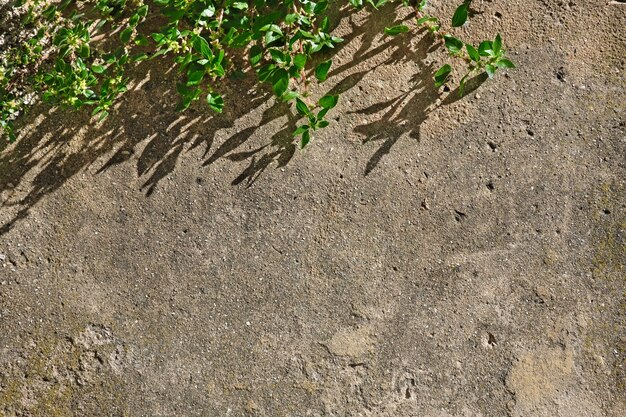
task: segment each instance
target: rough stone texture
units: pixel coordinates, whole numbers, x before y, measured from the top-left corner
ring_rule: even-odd
[[[331,125],[303,152],[296,151],[289,134],[297,120],[250,81],[224,83],[230,105],[224,116],[213,116],[201,105],[182,115],[175,113],[174,72],[165,60],[137,71],[148,74],[101,127],[89,126],[87,114],[37,109],[28,116],[19,143],[0,152],[0,415],[5,416],[506,416],[626,416],[625,188],[626,102],[626,6],[602,1],[475,1],[478,10],[467,32],[475,41],[500,31],[519,69],[486,82],[462,99],[436,92],[429,79],[444,55],[422,34],[391,39],[380,34],[395,19],[392,9],[342,19],[337,32],[346,36],[329,79],[316,94],[343,92]],[[456,1],[438,2],[442,14],[450,16]]]

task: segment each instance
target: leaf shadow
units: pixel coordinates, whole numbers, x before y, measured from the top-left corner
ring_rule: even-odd
[[[250,69],[239,68],[247,74],[244,79],[226,79],[219,85],[227,103],[223,114],[214,114],[199,102],[183,113],[177,112],[178,96],[173,87],[178,77],[169,58],[143,62],[129,72],[132,86],[105,121],[94,125],[87,111],[74,111],[38,104],[22,119],[20,139],[14,144],[0,144],[0,236],[4,235],[28,215],[34,205],[78,175],[102,175],[120,164],[134,164],[141,183],[140,191],[151,197],[161,181],[174,171],[186,154],[201,148],[202,160],[198,169],[207,169],[219,161],[229,161],[242,167],[242,171],[230,182],[234,186],[251,186],[271,167],[283,167],[291,161],[298,149],[292,135],[300,118],[289,105],[274,99],[269,89],[256,83],[255,76]],[[420,63],[421,71],[414,76],[415,86],[411,91],[354,112],[365,114],[381,114],[379,120],[354,128],[354,132],[367,136],[362,142],[382,141],[381,145],[366,164],[365,175],[369,174],[404,134],[419,138],[419,126],[425,120],[439,96],[431,81],[433,70],[431,64],[425,64],[426,58],[433,51],[432,40],[423,31],[417,47],[406,47],[403,37],[383,38],[381,32],[387,26],[400,23],[391,8],[389,13],[367,15],[359,25],[342,10],[336,10],[337,15],[349,20],[350,32],[344,37],[345,41],[335,52],[348,48],[356,51],[330,72],[335,83],[326,94],[343,94],[357,87],[376,65],[394,66],[407,61]],[[442,103],[449,104],[454,102],[452,91]],[[380,64],[372,63],[382,56],[386,57]]]

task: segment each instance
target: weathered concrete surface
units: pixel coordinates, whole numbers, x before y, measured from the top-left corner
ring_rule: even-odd
[[[200,106],[183,115],[174,113],[173,74],[153,66],[141,90],[131,92],[104,126],[90,128],[87,115],[62,112],[34,114],[21,142],[0,154],[0,254],[0,416],[591,416],[626,416],[625,246],[626,6],[577,1],[483,2],[469,29],[475,40],[500,31],[519,69],[485,84],[461,100],[437,96],[429,80],[442,51],[429,52],[425,35],[391,40],[379,35],[394,16],[345,18],[338,29],[347,39],[325,89],[344,93],[331,125],[302,153],[289,143],[289,132],[295,120],[250,84],[226,85],[232,104],[225,116],[214,117]],[[446,1],[442,12],[451,15],[455,1]]]

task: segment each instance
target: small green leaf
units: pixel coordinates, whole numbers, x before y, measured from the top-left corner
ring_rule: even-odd
[[[215,7],[211,5],[208,8],[203,10],[201,14],[201,17],[209,18],[214,16],[215,12]]]
[[[325,120],[322,120],[318,122],[317,127],[320,128],[324,128],[328,126],[329,125],[329,121]]]
[[[417,20],[417,24],[419,25],[422,25],[426,23],[436,23],[438,22],[438,18],[426,15],[426,16],[423,17]]]
[[[283,37],[283,33],[279,26],[275,25],[276,24],[272,24],[265,27],[261,28],[261,30],[267,30],[266,34],[265,35],[265,43],[268,45],[277,40]]]
[[[207,40],[201,36],[197,35],[194,38],[192,43],[195,50],[201,53],[204,58],[211,60],[213,60],[214,56],[209,44]]]
[[[308,125],[304,125],[299,127],[293,132],[293,136],[298,136],[309,130],[309,126]]]
[[[326,80],[328,75],[329,70],[332,64],[332,61],[328,60],[321,63],[316,67],[315,71],[315,75],[318,80],[318,81],[322,82]]]
[[[206,72],[205,70],[195,70],[197,71],[192,71],[188,73],[187,82],[187,86],[189,86],[198,85],[202,80]]]
[[[209,105],[210,108],[218,113],[222,113],[224,105],[224,103],[223,99],[221,95],[216,93],[209,93],[207,96],[207,101]]]
[[[325,95],[325,96],[321,98],[318,102],[318,103],[322,108],[326,109],[330,109],[334,108],[337,104],[339,99],[338,95]]]
[[[139,35],[135,38],[134,42],[136,45],[141,46],[147,46],[149,43],[148,39],[143,35]]]
[[[141,17],[145,17],[147,15],[148,9],[148,5],[144,5],[137,9],[137,10],[136,14]]]
[[[494,55],[498,55],[500,53],[502,45],[502,40],[500,34],[498,33],[492,45],[494,53]]]
[[[466,82],[469,76],[469,74],[468,72],[461,80],[459,86],[459,96],[463,98],[464,94]]]
[[[130,40],[131,36],[133,32],[133,28],[129,28],[131,27],[127,28],[120,33],[120,38],[123,43],[128,43]]]
[[[506,59],[499,59],[495,64],[497,67],[502,68],[515,68],[515,66],[510,60]]]
[[[311,113],[308,107],[300,98],[296,98],[296,108],[297,112],[303,116],[309,116]]]
[[[325,16],[322,21],[320,25],[320,30],[323,32],[327,32],[329,28],[330,24],[330,22],[328,16]],[[318,14],[317,11],[316,14]]]
[[[271,56],[273,61],[280,65],[280,64],[284,64],[287,63],[288,59],[287,55],[283,52],[277,49],[271,49],[269,50],[270,56]]]
[[[89,58],[90,54],[90,49],[89,44],[85,44],[81,45],[78,51],[78,55],[81,57],[86,59]]]
[[[465,45],[469,56],[473,61],[478,62],[480,61],[480,55],[476,48],[469,44],[467,44]]]
[[[98,74],[102,74],[106,69],[104,66],[100,65],[92,65],[91,69],[92,69],[93,72]]]
[[[274,73],[276,69],[275,65],[271,64],[270,64],[262,66],[257,70],[259,78],[262,81],[266,81],[270,79]]]
[[[305,67],[307,59],[307,56],[304,54],[297,54],[293,59],[293,65],[299,69],[303,69]]]
[[[147,54],[145,53],[139,53],[131,56],[130,58],[132,62],[140,62],[145,60],[149,58]]]
[[[483,56],[493,56],[495,55],[493,49],[492,42],[490,41],[484,41],[480,43],[478,50],[480,55]]]
[[[409,31],[409,27],[404,25],[395,25],[397,26],[387,27],[384,29],[384,33],[391,36],[395,36],[399,34],[408,32]]]
[[[250,63],[254,66],[258,64],[261,60],[263,56],[263,50],[260,46],[256,45],[253,45],[250,49],[249,53],[249,57]]]
[[[468,3],[464,3],[458,7],[455,12],[452,19],[452,26],[455,27],[459,27],[464,25],[467,20],[468,16]]]
[[[280,68],[275,71],[273,78],[273,89],[276,96],[281,97],[287,90],[289,86],[289,75],[285,69]]]
[[[435,73],[434,77],[435,83],[435,87],[439,88],[441,86],[445,83],[448,77],[452,70],[452,68],[449,64],[445,64]]]
[[[418,6],[417,7],[419,11],[423,11],[425,8],[427,4],[427,0],[420,0],[420,2]]]
[[[303,132],[302,137],[300,144],[300,148],[302,149],[309,144],[311,138],[310,134],[310,130],[307,130]]]
[[[464,45],[462,41],[450,35],[444,35],[445,45],[448,50],[452,55],[456,55],[459,54],[462,49]]]
[[[485,69],[489,77],[489,78],[493,78],[494,75],[497,69],[497,67],[491,64],[487,64],[489,65],[486,65]]]
[[[234,2],[232,5],[233,8],[240,10],[245,10],[249,7],[247,2]]]
[[[281,98],[282,100],[287,101],[293,100],[295,98],[299,97],[300,95],[301,94],[296,91],[286,91]]]

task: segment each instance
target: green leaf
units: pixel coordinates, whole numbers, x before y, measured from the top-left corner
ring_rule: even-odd
[[[286,91],[281,98],[285,101],[289,101],[300,96],[300,93],[296,91]]]
[[[318,80],[318,81],[322,82],[326,80],[328,75],[329,70],[332,64],[332,61],[328,60],[321,63],[316,67],[315,71],[315,75]]]
[[[279,26],[275,24],[269,24],[271,25],[267,25],[260,29],[261,31],[265,31],[266,29],[265,37],[265,41],[267,45],[268,45],[277,40],[283,37],[283,33]]]
[[[132,62],[140,62],[145,60],[149,58],[149,56],[145,53],[139,53],[131,56],[130,58]]]
[[[143,35],[139,35],[135,38],[134,42],[136,45],[141,46],[147,46],[149,43],[148,39]]]
[[[248,3],[246,2],[234,2],[232,5],[233,8],[240,10],[244,10],[248,9]]]
[[[201,53],[204,58],[211,60],[213,60],[214,55],[206,39],[201,36],[197,35],[193,38],[192,45],[197,52]]]
[[[302,69],[299,68],[294,65],[288,68],[289,76],[292,78],[298,78],[301,74]]]
[[[420,25],[422,25],[426,23],[434,23],[438,22],[438,18],[426,15],[426,16],[423,17],[417,20],[417,24]]]
[[[453,55],[455,55],[459,54],[462,49],[464,45],[464,43],[460,40],[450,35],[444,35],[445,45],[449,52]]]
[[[140,15],[136,14],[135,14],[131,16],[128,22],[129,26],[134,27],[136,27],[141,17]]]
[[[287,55],[281,51],[277,49],[270,49],[269,51],[270,55],[272,58],[272,60],[278,64],[283,64],[287,63],[288,59]]]
[[[384,29],[384,33],[391,36],[395,36],[399,34],[408,32],[409,31],[409,27],[404,25],[395,25],[397,26],[387,27]]]
[[[218,113],[222,113],[224,105],[224,103],[223,99],[221,95],[216,93],[209,93],[207,96],[207,101],[210,108]]]
[[[338,95],[325,95],[325,96],[321,98],[318,102],[318,103],[322,108],[326,109],[330,109],[334,108],[337,104],[339,99]]]
[[[275,71],[273,75],[273,89],[276,96],[281,97],[287,90],[289,86],[289,75],[285,69],[280,68]]]
[[[473,61],[478,62],[480,61],[480,55],[476,48],[469,44],[467,44],[465,45],[469,56]]]
[[[299,69],[303,69],[305,67],[307,59],[307,56],[304,54],[297,54],[293,59],[293,65]]]
[[[297,136],[300,135],[309,130],[310,127],[308,125],[304,125],[299,127],[293,132],[293,136]]]
[[[490,41],[484,41],[480,43],[478,50],[480,55],[483,56],[493,56],[495,55],[493,49],[492,42]]]
[[[500,34],[498,33],[492,45],[494,53],[494,55],[496,55],[500,54],[501,49],[502,45],[502,40]]]
[[[106,69],[104,66],[100,65],[92,65],[91,69],[92,69],[93,72],[98,74],[102,74]]]
[[[435,87],[439,88],[441,86],[445,83],[448,77],[452,70],[452,68],[449,64],[445,64],[435,73],[434,77],[435,83]]]
[[[488,73],[489,78],[493,78],[494,75],[497,69],[497,67],[491,64],[487,64],[485,68],[487,75]]]
[[[329,125],[329,121],[325,120],[321,120],[317,125],[318,128],[324,128],[328,126]]]
[[[311,138],[310,134],[310,130],[307,130],[303,132],[302,137],[300,144],[300,148],[302,149],[309,144]]]
[[[275,65],[271,64],[270,64],[262,66],[257,70],[259,78],[262,81],[266,81],[270,79],[274,73],[276,69]]]
[[[81,57],[86,59],[89,58],[90,54],[90,49],[89,44],[85,44],[81,45],[78,51],[78,55]]]
[[[212,6],[210,6],[202,11],[201,13],[201,17],[208,18],[213,17],[215,13],[215,7],[211,5]]]
[[[258,64],[261,60],[263,56],[263,50],[260,46],[256,45],[253,45],[250,49],[249,53],[249,57],[250,63],[254,66]]]
[[[300,98],[296,98],[296,108],[297,112],[303,116],[309,116],[311,113],[308,107]]]
[[[120,38],[123,43],[127,43],[129,42],[133,32],[133,28],[129,28],[131,27],[127,28],[120,33]]]
[[[463,98],[464,94],[466,82],[469,76],[469,74],[468,72],[461,80],[459,86],[459,96]]]
[[[144,5],[137,9],[137,10],[136,14],[141,17],[145,17],[147,15],[148,9],[148,5]]]
[[[467,20],[468,16],[468,3],[464,3],[458,7],[455,12],[452,19],[452,26],[455,27],[459,27],[464,25]]]
[[[425,8],[427,4],[427,0],[420,0],[420,2],[418,6],[417,7],[419,11],[423,11]]]
[[[499,59],[495,64],[497,67],[502,68],[515,68],[515,66],[510,60],[506,59]]]
[[[328,16],[325,16],[323,19],[321,24],[320,25],[320,30],[323,32],[327,32],[329,28],[330,24],[330,22]]]
[[[206,72],[205,70],[194,70],[196,71],[191,71],[188,73],[187,82],[187,86],[189,86],[198,85],[202,80],[203,79]]]

